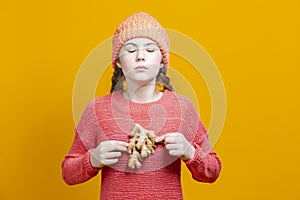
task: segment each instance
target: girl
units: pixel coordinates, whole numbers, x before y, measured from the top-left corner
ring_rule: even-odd
[[[170,80],[166,74],[169,64],[169,39],[166,33],[157,20],[145,13],[141,12],[128,17],[116,30],[113,39],[112,65],[114,69],[110,94],[93,100],[86,108],[75,130],[75,136],[72,147],[62,163],[63,178],[67,184],[73,185],[84,182],[97,175],[101,170],[101,199],[115,200],[120,199],[182,199],[182,192],[180,178],[181,160],[185,163],[194,179],[198,181],[211,183],[215,181],[219,175],[221,167],[221,163],[216,154],[211,148],[208,139],[208,134],[190,100],[183,96],[176,94],[173,90]],[[129,145],[130,133],[136,123],[156,134],[155,153],[144,159],[140,168],[136,169],[129,168],[127,164],[130,155],[126,152]]]

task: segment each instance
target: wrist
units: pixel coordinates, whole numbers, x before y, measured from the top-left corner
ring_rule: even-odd
[[[185,154],[185,155],[182,156],[182,160],[186,161],[189,160],[193,159],[195,155],[195,147],[194,146],[190,144],[190,146],[187,150]]]
[[[90,163],[93,168],[102,168],[104,166],[93,154],[93,152],[91,152],[90,155]]]

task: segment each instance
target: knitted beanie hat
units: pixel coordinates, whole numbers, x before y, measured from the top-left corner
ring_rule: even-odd
[[[114,69],[116,67],[116,63],[118,56],[119,51],[126,41],[135,38],[147,38],[153,40],[159,47],[163,57],[163,62],[165,67],[168,68],[169,62],[169,54],[170,44],[168,36],[166,32],[157,20],[148,14],[143,12],[139,12],[130,16],[123,22],[118,26],[114,34],[112,42],[113,51],[112,54],[112,65]]]

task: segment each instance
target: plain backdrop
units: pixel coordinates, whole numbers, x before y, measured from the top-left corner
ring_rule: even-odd
[[[182,183],[185,200],[214,199],[248,200],[283,199],[300,200],[299,184],[300,174],[300,137],[299,130],[300,96],[299,91],[300,53],[300,0],[279,1],[273,0],[233,1],[198,1],[194,0],[178,1],[143,0],[139,1],[101,1],[97,0],[77,1],[32,1],[0,1],[0,44],[1,48],[0,87],[1,134],[0,200],[37,199],[70,199],[74,200],[89,199],[99,199],[100,175],[83,184],[72,186],[65,185],[61,177],[61,163],[72,143],[75,125],[72,110],[72,93],[77,74],[83,61],[96,46],[111,36],[118,25],[131,14],[142,11],[152,14],[164,27],[184,33],[203,46],[217,65],[226,88],[227,104],[226,118],[223,130],[214,148],[222,161],[223,166],[219,179],[213,184],[200,183],[193,180],[184,165],[182,171]],[[191,74],[188,78],[193,88],[198,88],[202,92],[197,94],[201,118],[207,127],[210,121],[211,109],[209,93],[201,77]],[[95,96],[105,95],[109,92],[111,71],[110,66],[106,66],[106,74],[99,82]],[[189,70],[189,64],[182,58],[171,54],[171,65],[186,74]],[[180,86],[180,81],[173,80]]]

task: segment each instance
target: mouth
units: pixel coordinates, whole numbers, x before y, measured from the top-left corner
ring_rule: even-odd
[[[138,71],[142,71],[147,70],[147,67],[142,65],[135,67],[134,69]]]

